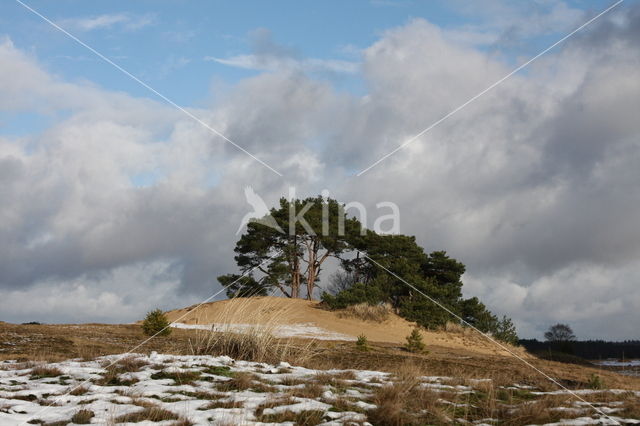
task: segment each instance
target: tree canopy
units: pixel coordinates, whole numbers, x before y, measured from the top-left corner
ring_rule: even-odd
[[[288,200],[281,197],[279,207],[271,209],[270,214],[280,229],[269,225],[267,221],[250,221],[245,232],[235,246],[235,260],[242,274],[251,277],[251,281],[246,281],[246,285],[251,285],[256,291],[259,286],[264,290],[255,294],[264,294],[272,288],[278,289],[284,296],[293,298],[304,297],[312,299],[324,262],[330,257],[338,257],[346,250],[350,249],[349,240],[362,229],[360,223],[356,218],[347,218],[342,206],[335,200],[317,197],[301,200]],[[226,285],[238,278],[235,274],[218,277],[221,284]],[[232,294],[236,295],[238,285],[230,288]],[[263,275],[255,280],[255,272],[259,272]]]
[[[575,340],[576,338],[573,331],[570,326],[566,324],[562,324],[558,323],[550,327],[544,335],[545,339],[550,342],[570,342]]]
[[[277,289],[284,297],[313,299],[325,261],[331,257],[339,260],[341,268],[332,278],[329,290],[320,296],[327,307],[337,309],[359,303],[377,304],[390,303],[399,315],[424,327],[431,328],[441,327],[449,321],[459,322],[460,317],[465,323],[507,342],[516,343],[518,338],[513,324],[507,316],[500,319],[489,311],[477,298],[464,299],[462,293],[462,278],[466,266],[443,251],[426,252],[417,243],[415,237],[403,235],[381,235],[363,227],[356,218],[348,218],[344,211],[344,206],[336,201],[318,196],[301,200],[280,199],[278,208],[272,208],[267,220],[250,221],[235,247],[235,259],[241,274],[230,274],[217,277],[221,284],[226,287],[228,297],[247,297],[255,295],[266,295]]]

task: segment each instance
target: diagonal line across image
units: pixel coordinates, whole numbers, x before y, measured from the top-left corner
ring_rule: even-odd
[[[242,152],[261,164],[278,176],[283,177],[283,174],[232,140],[228,137],[205,122],[189,111],[155,89],[98,51],[75,36],[39,12],[20,0],[14,0],[19,4],[82,46],[145,88],[172,106],[198,123],[205,128],[226,141]]]
[[[468,100],[417,134],[358,173],[357,176],[361,176],[397,152],[405,148],[425,134],[517,73],[545,54],[621,4],[625,0],[619,0],[556,42]],[[236,148],[252,158],[279,176],[284,176],[275,169],[184,108],[180,106],[131,73],[61,27],[22,1],[14,0],[19,4],[109,64],[157,96]],[[409,287],[483,336],[491,342],[546,378],[557,386],[588,405],[597,412],[611,421],[616,422],[599,409],[574,392],[564,386],[555,379],[487,334],[482,332],[446,307],[435,299],[422,292],[414,286],[363,253],[361,253],[366,259],[379,267]],[[236,280],[200,303],[194,310],[211,300],[235,282]],[[137,349],[158,335],[162,330],[123,354],[126,355]],[[176,322],[193,311],[189,311],[172,323]],[[50,406],[45,406],[40,412],[44,411]],[[238,279],[242,278],[249,270]],[[74,390],[70,389],[67,394]]]
[[[567,388],[555,379],[535,366],[506,346],[495,339],[490,335],[481,331],[477,328],[452,311],[440,302],[432,297],[423,292],[410,283],[399,276],[364,253],[357,251],[366,259],[421,295],[433,303],[438,307],[454,317],[464,325],[469,327],[481,335],[489,341],[501,349],[520,361],[540,374],[557,386],[581,401],[587,404],[598,413],[617,424],[619,423],[611,418],[600,409],[596,407],[576,393]]]
[[[409,139],[368,166],[356,174],[357,177],[361,176],[397,152],[405,148],[417,140],[422,136],[484,95],[541,57],[589,25],[621,4],[625,0],[619,0],[589,20],[527,61],[520,65],[500,79],[495,82],[466,101]]]

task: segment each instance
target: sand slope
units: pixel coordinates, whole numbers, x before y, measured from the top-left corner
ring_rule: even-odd
[[[355,338],[360,335],[364,335],[372,342],[404,343],[407,336],[416,325],[394,314],[382,323],[361,320],[342,316],[340,311],[329,311],[321,308],[318,301],[272,297],[256,297],[219,301],[205,304],[194,310],[195,306],[166,312],[168,317],[172,322],[183,316],[178,322],[193,325],[222,324],[272,324],[276,326],[294,326],[298,324],[310,325],[325,330],[330,333],[337,333]],[[488,354],[508,355],[505,351],[472,330],[451,332],[440,332],[422,331],[425,342],[429,347],[433,345]],[[519,356],[524,353],[518,349]]]

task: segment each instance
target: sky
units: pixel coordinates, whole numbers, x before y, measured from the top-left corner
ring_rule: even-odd
[[[393,201],[401,211],[400,233],[414,235],[427,251],[444,250],[467,265],[464,294],[481,298],[495,314],[512,316],[522,337],[539,337],[551,323],[571,323],[578,338],[636,339],[640,313],[640,191],[640,121],[640,3],[624,1],[516,73],[516,69],[613,4],[607,1],[506,0],[299,2],[76,1],[5,1],[0,6],[0,320],[15,322],[131,322],[155,307],[168,309],[197,303],[220,289],[216,276],[235,271],[233,247],[242,218],[251,211],[243,192],[249,185],[271,206],[293,186],[298,196],[318,195],[323,189],[342,202],[358,201],[368,207],[369,223],[384,213],[376,204]],[[366,170],[373,164],[409,140],[413,142]],[[437,122],[436,126],[413,141],[415,135]],[[47,23],[24,5],[52,21]]]

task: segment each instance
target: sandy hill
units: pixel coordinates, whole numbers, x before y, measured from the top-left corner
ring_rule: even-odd
[[[360,335],[364,335],[373,342],[401,344],[416,325],[391,312],[383,322],[367,321],[351,316],[345,311],[330,311],[322,308],[318,301],[272,297],[256,297],[254,298],[242,298],[220,301],[170,311],[166,313],[171,322],[176,321],[181,328],[197,328],[208,329],[212,327],[219,330],[228,329],[241,331],[256,325],[267,326],[277,335],[284,337],[314,338],[324,340],[354,340]],[[437,346],[481,353],[507,355],[505,351],[472,330],[455,327],[452,331],[422,331],[425,342],[428,346]],[[522,350],[516,349],[521,356]]]

